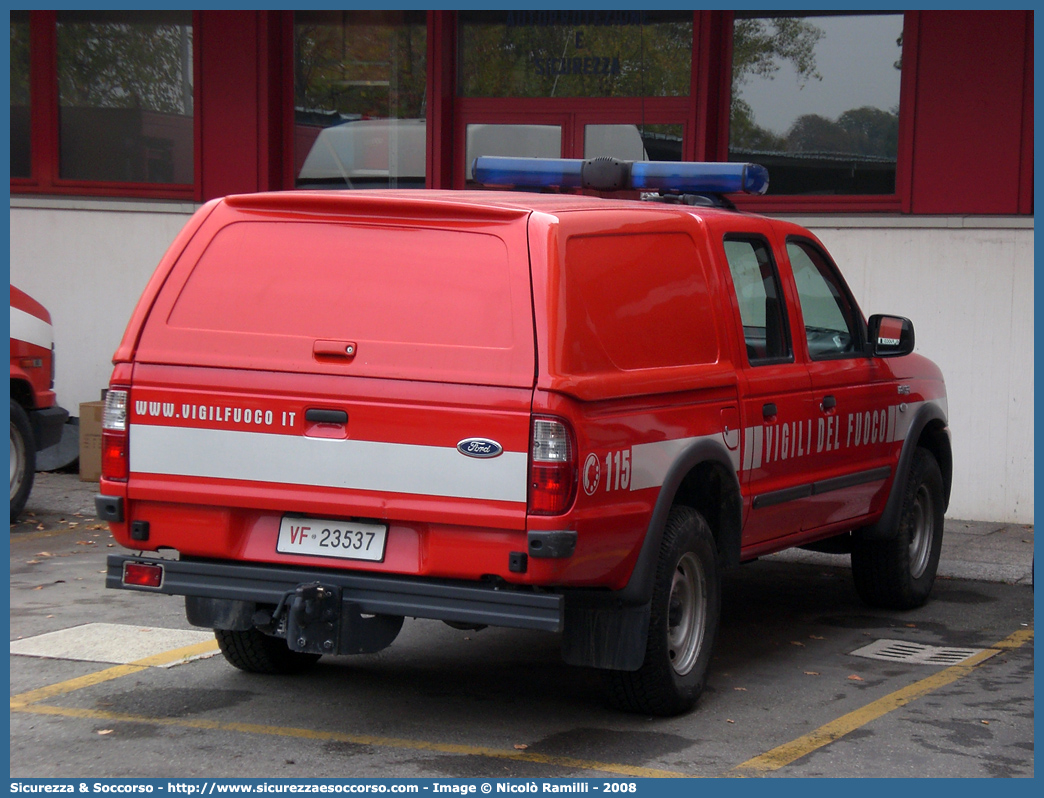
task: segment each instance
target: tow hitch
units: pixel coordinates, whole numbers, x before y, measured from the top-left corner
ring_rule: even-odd
[[[315,582],[299,585],[295,590],[289,604],[286,632],[287,645],[291,650],[322,655],[336,654],[340,655],[374,653],[387,647],[395,639],[403,623],[403,616],[364,615],[356,603],[342,600],[342,590],[336,586]]]

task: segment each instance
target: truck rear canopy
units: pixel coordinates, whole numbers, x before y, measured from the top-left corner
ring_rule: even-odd
[[[524,216],[509,222],[438,222],[399,224],[393,219],[309,218],[303,215],[243,214],[224,207],[214,213],[174,265],[139,340],[136,360],[153,363],[250,369],[526,387],[534,380],[533,327]]]

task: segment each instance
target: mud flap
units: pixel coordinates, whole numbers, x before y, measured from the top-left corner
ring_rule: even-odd
[[[562,655],[566,664],[612,670],[633,671],[641,667],[644,661],[650,618],[651,602],[635,606],[612,606],[609,602],[586,601],[577,596],[568,596],[566,602],[565,627],[562,642]]]

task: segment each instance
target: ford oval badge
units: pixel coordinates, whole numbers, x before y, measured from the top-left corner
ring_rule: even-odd
[[[456,448],[461,453],[467,456],[477,458],[493,458],[499,456],[503,451],[503,447],[498,443],[489,439],[479,438],[467,438],[458,443]]]

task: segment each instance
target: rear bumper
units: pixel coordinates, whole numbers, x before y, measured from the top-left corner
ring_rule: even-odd
[[[265,605],[277,605],[300,585],[317,582],[340,588],[344,602],[351,602],[364,614],[400,616],[557,632],[563,630],[565,609],[563,595],[474,583],[369,574],[348,573],[319,569],[212,561],[171,560],[110,554],[107,565],[106,587],[156,593],[249,602]],[[158,589],[123,584],[124,563],[145,563],[163,566],[163,579]]]
[[[28,412],[36,447],[38,451],[54,446],[61,440],[63,428],[69,417],[69,412],[57,405]]]

